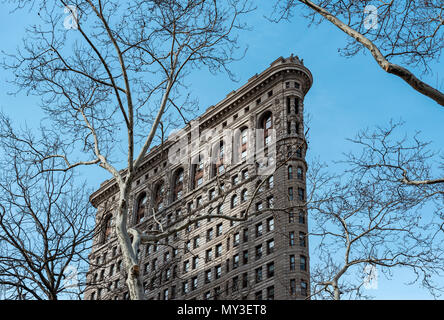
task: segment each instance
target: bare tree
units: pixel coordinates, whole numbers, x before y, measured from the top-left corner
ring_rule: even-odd
[[[432,168],[436,155],[428,150],[428,144],[421,142],[416,135],[411,145],[406,137],[398,139],[395,133],[401,122],[391,122],[387,128],[379,128],[371,133],[361,131],[353,141],[362,149],[349,154],[342,164],[346,166],[346,172],[340,175],[328,174],[323,166],[312,164],[312,169],[307,176],[308,184],[318,186],[308,207],[311,218],[311,239],[318,244],[314,252],[321,262],[311,270],[313,298],[329,298],[338,299],[342,297],[355,298],[363,297],[363,286],[370,285],[369,273],[378,269],[388,276],[396,272],[397,268],[408,268],[417,276],[412,282],[418,282],[437,297],[443,289],[439,282],[444,273],[444,253],[442,249],[443,233],[443,217],[442,208],[444,185],[439,179],[431,179]]]
[[[65,171],[84,165],[96,165],[108,171],[118,184],[120,195],[115,224],[127,275],[127,283],[131,299],[143,299],[143,289],[137,257],[139,238],[135,233],[131,242],[127,222],[130,196],[135,175],[158,132],[159,125],[166,114],[173,115],[177,108],[181,115],[186,111],[184,103],[188,100],[180,92],[186,90],[185,76],[193,70],[205,66],[212,72],[222,70],[233,76],[228,68],[238,47],[234,32],[245,27],[239,21],[240,17],[252,10],[249,0],[234,0],[226,2],[199,0],[174,0],[170,1],[140,0],[124,3],[120,1],[54,1],[32,1],[38,8],[43,24],[29,27],[29,35],[19,52],[7,58],[3,65],[15,73],[14,82],[19,90],[25,90],[42,97],[42,106],[56,126],[46,130],[46,137],[51,141],[56,140],[61,149],[68,152],[43,156],[31,150],[31,155],[41,166],[41,172],[58,170]],[[124,165],[127,169],[120,171],[116,166],[123,156],[126,160]],[[82,151],[82,155],[72,161],[72,150]],[[20,8],[27,6],[28,2],[19,0],[14,2]],[[125,146],[119,153],[118,143]],[[55,162],[57,168],[48,166]]]
[[[351,38],[346,47],[340,50],[343,55],[352,56],[363,50],[368,50],[381,68],[385,71],[402,79],[415,90],[444,106],[444,95],[440,90],[420,80],[408,69],[392,62],[392,60],[398,60],[407,65],[422,67],[425,72],[430,70],[429,63],[434,60],[438,60],[442,52],[444,40],[443,25],[444,27],[443,4],[441,0],[421,1],[412,0],[404,1],[383,1],[377,2],[373,5],[366,1],[343,1],[323,0],[319,1],[299,0],[280,0],[276,2],[273,20],[289,19],[296,13],[301,13],[312,22],[329,21]]]
[[[48,172],[37,174],[40,170],[40,164],[27,161],[21,156],[24,148],[21,142],[8,135],[9,122],[3,117],[1,123],[0,146],[2,153],[0,164],[2,169],[0,176],[0,286],[3,292],[2,299],[51,299],[81,299],[85,285],[84,278],[88,267],[87,256],[91,248],[93,232],[91,227],[94,222],[94,210],[88,202],[87,188],[83,185],[76,185],[71,172]]]

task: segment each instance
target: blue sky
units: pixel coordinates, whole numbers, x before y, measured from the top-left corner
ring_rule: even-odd
[[[405,129],[408,134],[421,130],[423,139],[432,141],[436,150],[444,150],[444,109],[432,100],[416,92],[397,77],[387,74],[380,68],[369,54],[360,54],[352,58],[341,57],[337,49],[346,43],[346,35],[330,24],[325,22],[319,26],[307,27],[307,21],[296,15],[291,22],[271,23],[264,18],[270,11],[268,1],[257,1],[258,9],[248,19],[253,30],[240,33],[240,44],[249,46],[244,60],[232,64],[232,69],[238,76],[240,82],[233,82],[225,75],[211,75],[205,70],[193,73],[188,79],[192,92],[200,100],[200,112],[222,100],[228,93],[244,84],[251,76],[267,68],[272,61],[281,56],[286,57],[293,53],[303,59],[306,66],[311,70],[314,80],[313,86],[305,98],[305,111],[311,114],[310,133],[310,148],[311,156],[318,156],[324,161],[337,160],[352,147],[345,139],[353,136],[360,130],[377,125],[386,125],[390,119],[402,119],[406,122]],[[1,89],[0,94],[0,108],[11,116],[17,123],[37,126],[43,114],[38,107],[39,97],[27,96],[23,93],[13,96],[7,95],[7,91],[15,89],[4,82],[12,76],[8,71],[0,70]],[[7,5],[3,4],[0,13],[0,36],[3,51],[11,52],[20,45],[25,26],[36,19],[37,13],[33,11],[28,13],[21,11],[9,15]],[[399,270],[392,281],[380,279],[379,288],[368,293],[380,299],[419,299],[430,298],[427,292],[418,286],[407,286],[402,283],[411,279],[411,274]],[[418,76],[435,87],[439,78],[443,90],[443,81],[442,74],[444,70],[442,63],[436,62],[432,66],[433,74],[421,75],[420,70],[412,69]],[[93,189],[109,176],[102,170],[89,170],[84,174]]]

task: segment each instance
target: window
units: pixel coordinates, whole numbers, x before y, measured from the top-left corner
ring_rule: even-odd
[[[196,236],[195,238],[194,236],[193,243],[193,248],[195,249],[199,247],[199,244],[200,236]]]
[[[291,121],[287,121],[287,134],[291,134]]]
[[[262,281],[263,279],[262,271],[262,267],[258,267],[260,268],[255,269],[255,279],[256,283],[258,283]]]
[[[235,254],[233,257],[233,269],[236,269],[239,265],[239,254]]]
[[[221,294],[221,289],[219,285],[218,287],[214,288],[214,300],[218,300]]]
[[[243,189],[241,193],[241,202],[246,202],[248,199],[248,191],[247,189]]]
[[[198,196],[196,200],[196,208],[199,208],[202,204],[202,196]]]
[[[299,212],[299,223],[301,224],[305,224],[305,212],[301,210]]]
[[[288,216],[289,218],[289,223],[293,223],[295,220],[293,209],[289,209],[292,211],[290,211]]]
[[[248,179],[249,176],[248,169],[246,169],[242,171],[242,179],[244,180]]]
[[[257,245],[255,248],[255,250],[256,260],[260,259],[262,256],[262,245]]]
[[[205,270],[205,274],[204,281],[206,284],[211,282],[211,270],[207,270],[206,272]]]
[[[221,277],[221,265],[219,265],[215,267],[215,278],[218,279]]]
[[[296,296],[296,283],[295,279],[290,279],[290,295],[294,296],[295,294]]]
[[[212,249],[208,249],[207,251],[206,249],[206,257],[205,255],[206,262],[208,262],[212,260]]]
[[[299,104],[299,99],[300,98],[296,97],[295,96],[294,101],[296,114],[298,114]]]
[[[220,257],[222,254],[222,244],[218,244],[217,246],[216,244],[215,253],[215,257]]]
[[[248,286],[248,274],[246,271],[244,274],[243,272],[242,279],[242,286],[243,288],[247,288]]]
[[[263,232],[262,223],[258,223],[255,228],[256,228],[256,237],[260,237],[261,236]]]
[[[213,148],[212,156],[213,172],[212,176],[214,177],[218,174],[223,174],[225,170],[224,169],[224,146],[223,141],[218,142]]]
[[[236,276],[234,278],[233,276],[232,283],[232,289],[233,291],[237,291],[239,287],[239,278],[240,277]]]
[[[296,151],[296,155],[298,158],[302,158],[302,150],[300,146]]]
[[[274,206],[274,198],[275,197],[271,196],[267,198],[267,204],[268,208],[273,208]]]
[[[275,242],[274,244],[274,239],[271,239],[267,241],[267,254],[270,254],[274,252],[274,248]]]
[[[303,232],[299,232],[299,242],[301,247],[306,247],[306,234]]]
[[[222,223],[221,223],[217,225],[216,228],[216,235],[217,237],[222,235]]]
[[[262,202],[258,202],[257,204],[256,202],[256,211],[261,211],[263,209],[263,205]]]
[[[157,211],[162,210],[164,205],[164,186],[163,182],[159,182],[156,186],[155,188],[154,197],[154,209]]]
[[[193,159],[192,166],[192,178],[193,176],[192,183],[192,187],[194,188],[198,187],[203,183],[204,165],[203,156],[199,154],[196,158]]]
[[[274,286],[271,286],[267,288],[267,300],[274,300]]]
[[[274,276],[274,262],[270,262],[269,264],[268,262],[266,269],[267,267],[267,277],[269,278]]]
[[[168,294],[168,289],[165,289],[163,293],[163,300],[168,300],[168,296],[169,292]]]
[[[271,140],[271,135],[272,131],[271,131],[273,126],[272,121],[273,121],[271,112],[266,112],[262,117],[260,125],[260,128],[264,130],[264,146],[268,146],[270,144]]]
[[[286,102],[287,114],[290,114],[291,112],[291,99],[290,97],[286,97]]]
[[[293,168],[290,164],[290,166],[288,166],[287,171],[288,178],[289,180],[293,179]]]
[[[243,264],[247,264],[248,262],[248,250],[244,250],[243,253]]]
[[[272,176],[270,176],[267,181],[268,188],[273,188],[274,186],[274,177]]]
[[[289,261],[290,271],[295,271],[295,257],[294,255],[290,255],[289,257]]]
[[[107,214],[105,217],[104,222],[104,226],[103,241],[104,243],[109,241],[110,238],[112,233],[112,216],[111,214]]]
[[[183,272],[186,273],[189,271],[189,267],[190,265],[189,260],[185,260],[187,261],[184,261],[183,266]]]
[[[298,196],[300,201],[304,201],[304,189],[300,188],[298,188]]]
[[[289,187],[291,188],[288,188],[288,197],[289,201],[293,201],[294,200],[293,193],[293,187]]]
[[[307,270],[307,260],[305,256],[301,255],[300,258],[300,270],[305,271]]]
[[[297,170],[297,177],[299,180],[303,180],[303,171],[302,167],[298,167]]]
[[[199,259],[198,255],[197,257],[196,255],[194,258],[193,256],[192,268],[195,269],[198,267]]]
[[[307,296],[308,294],[308,289],[307,291],[308,287],[307,282],[305,280],[301,280],[301,295],[303,296]]]
[[[269,232],[274,230],[274,219],[275,218],[271,217],[267,219],[267,231]]]
[[[182,290],[183,294],[187,294],[189,291],[189,285],[187,281],[186,281],[182,283]]]
[[[209,193],[209,200],[213,200],[215,198],[216,192],[215,194],[215,190],[214,188],[210,190]]]
[[[237,206],[238,202],[238,198],[236,194],[232,196],[231,201],[231,208],[235,208]]]
[[[233,239],[233,246],[235,246],[239,245],[240,241],[240,236],[239,232],[238,232],[234,234]]]
[[[239,179],[238,175],[236,175],[232,177],[232,185],[234,186],[238,184],[239,183]]]
[[[206,238],[207,242],[212,240],[213,238],[213,228],[207,230],[207,234]]]
[[[269,91],[267,95],[269,96],[267,97],[271,97],[273,94],[273,90]]]
[[[243,242],[248,242],[248,228],[245,228],[243,231]]]
[[[184,172],[183,168],[178,168],[180,169],[177,169],[174,175],[173,186],[173,201],[175,201],[181,199],[183,195],[183,187],[184,183],[183,182],[184,176]]]
[[[192,278],[191,281],[191,290],[196,290],[198,285],[198,280],[197,276],[196,276]]]
[[[294,246],[295,242],[295,236],[293,231],[292,231],[290,232],[289,233],[289,246]]]
[[[143,192],[139,195],[137,203],[136,216],[136,224],[137,224],[143,220],[146,211],[147,201],[147,196],[145,192]]]

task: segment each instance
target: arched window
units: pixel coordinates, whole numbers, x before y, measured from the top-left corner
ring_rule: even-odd
[[[191,183],[193,189],[199,186],[203,183],[204,167],[204,163],[202,155],[199,154],[199,155],[194,158],[192,162],[192,174],[191,172],[192,179]]]
[[[174,175],[173,184],[173,201],[175,201],[181,199],[183,195],[183,186],[184,172],[183,168],[178,168],[180,169],[177,169]]]
[[[213,177],[219,174],[223,174],[225,170],[224,163],[224,145],[223,141],[218,142],[220,143],[215,144],[215,145],[212,150],[212,162],[213,170],[212,175]]]
[[[107,214],[104,219],[103,222],[103,233],[102,242],[105,243],[111,238],[112,230],[112,216],[111,214]]]
[[[248,191],[249,190],[245,189],[243,191],[242,189],[241,196],[241,202],[243,202],[247,201],[248,197]]]
[[[231,208],[235,208],[237,206],[238,202],[238,198],[236,194],[232,196],[231,201]]]
[[[299,180],[303,180],[303,171],[302,167],[298,167],[297,170],[297,177]]]
[[[239,163],[246,160],[247,156],[248,141],[249,135],[249,131],[247,127],[244,127],[239,130],[236,130],[235,134],[235,138],[234,158],[233,156],[234,163]]]
[[[262,115],[262,116],[259,124],[260,128],[264,130],[264,146],[266,146],[270,144],[271,140],[271,135],[273,127],[273,119],[272,114],[269,110]]]
[[[288,167],[288,178],[289,180],[293,179],[293,169],[291,165],[289,166]]]
[[[153,196],[154,201],[153,206],[154,204],[154,209],[157,211],[162,210],[164,205],[164,185],[163,181],[157,184],[154,190],[154,198]]]
[[[138,196],[137,200],[138,198],[136,205],[136,224],[140,222],[143,218],[145,215],[147,203],[147,196],[145,192],[143,192]]]

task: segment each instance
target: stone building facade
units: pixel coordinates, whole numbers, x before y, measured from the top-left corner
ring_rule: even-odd
[[[306,196],[305,174],[307,167],[305,160],[306,146],[303,121],[304,97],[312,85],[312,75],[300,59],[293,56],[277,59],[265,70],[249,79],[247,83],[210,108],[194,122],[148,153],[133,185],[133,214],[129,216],[128,224],[141,230],[152,231],[183,226],[183,228],[160,242],[141,246],[139,254],[147,299],[305,299],[309,294],[309,264],[305,200]],[[90,200],[97,209],[96,223],[99,228],[91,252],[85,299],[128,299],[120,253],[114,232],[112,215],[118,193],[117,185],[110,179],[101,184],[101,188],[92,194]],[[203,219],[191,224],[187,223],[191,217],[210,214],[240,218],[244,221],[232,221],[218,217]],[[270,170],[263,171],[256,150],[261,150]],[[192,143],[184,156],[183,149],[175,148],[181,139]],[[192,140],[193,130],[199,131],[199,142]],[[225,139],[224,132],[231,132],[229,139]],[[182,161],[171,161],[175,156]]]

